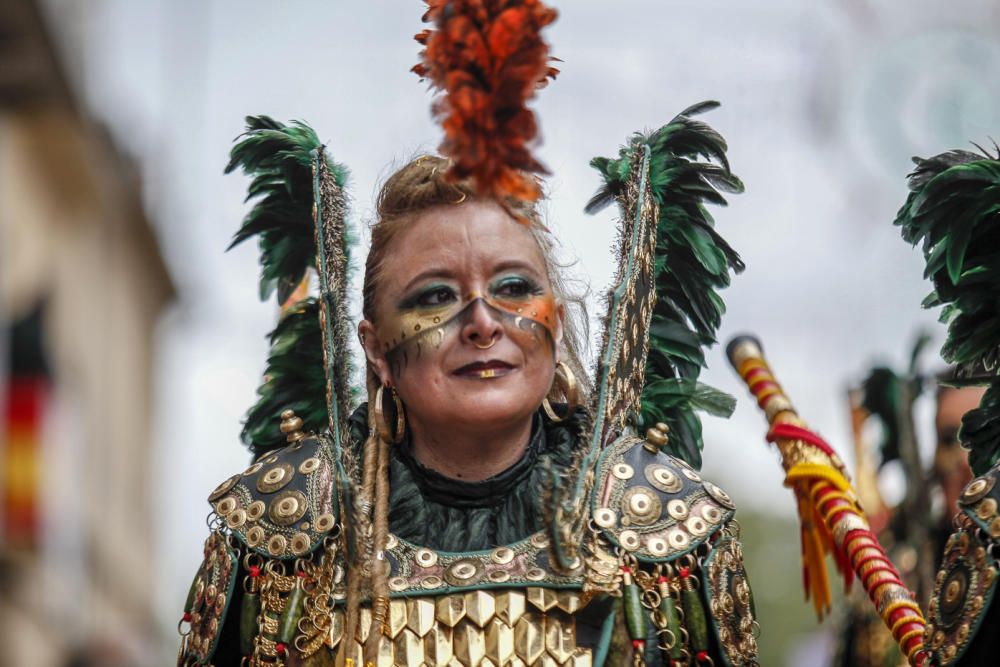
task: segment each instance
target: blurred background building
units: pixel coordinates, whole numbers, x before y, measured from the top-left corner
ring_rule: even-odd
[[[158,522],[150,489],[152,452],[150,423],[156,322],[175,293],[141,200],[141,167],[119,151],[114,138],[79,103],[41,10],[33,0],[8,0],[0,5],[0,341],[5,353],[0,395],[4,428],[0,429],[0,624],[5,628],[0,664],[50,666],[151,664],[145,658],[164,644],[149,586],[155,575],[151,536]]]
[[[418,150],[432,150],[439,140],[425,88],[410,74],[422,5],[418,0],[349,3],[320,0],[5,0],[0,3],[0,329],[2,394],[0,619],[9,643],[0,664],[164,664],[176,648],[174,628],[201,551],[208,491],[248,461],[236,438],[242,413],[252,404],[276,312],[256,299],[256,251],[250,244],[222,253],[243,214],[244,179],[222,175],[229,147],[249,112],[309,121],[352,172],[354,219],[362,233],[379,179]],[[537,100],[545,142],[540,153],[551,170],[549,220],[591,288],[595,316],[611,272],[612,212],[589,219],[581,211],[598,182],[586,163],[593,155],[610,155],[632,130],[657,126],[694,101],[719,98],[724,107],[705,118],[730,140],[731,162],[749,190],[716,215],[720,229],[745,258],[748,269],[724,295],[729,308],[721,338],[749,329],[761,336],[780,379],[806,419],[850,460],[851,427],[845,392],[873,362],[902,366],[918,327],[943,338],[934,313],[921,312],[923,261],[890,224],[903,199],[910,155],[926,155],[994,137],[1000,127],[1000,6],[992,0],[872,0],[646,1],[554,0],[562,16],[548,34],[563,73]],[[732,420],[706,423],[705,473],[737,499],[761,623],[762,665],[828,665],[831,641],[801,602],[795,510],[778,465],[763,443],[764,421],[715,348],[705,380],[742,399]],[[917,422],[931,434],[932,404],[916,404]],[[887,503],[894,499],[891,466],[883,473]]]

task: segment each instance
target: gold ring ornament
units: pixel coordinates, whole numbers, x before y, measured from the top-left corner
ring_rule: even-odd
[[[303,517],[307,509],[307,500],[304,494],[295,490],[284,492],[272,499],[268,507],[268,516],[271,521],[280,526],[290,526]]]
[[[405,418],[403,405],[395,389],[390,387],[389,391],[394,404],[395,418],[395,430],[389,426],[388,419],[384,404],[385,387],[379,384],[373,403],[375,427],[378,435],[383,441],[397,444],[402,441],[405,431]]]
[[[281,489],[291,482],[295,472],[294,467],[287,463],[279,463],[269,468],[265,471],[257,478],[256,485],[258,492],[265,494],[273,493]]]
[[[678,493],[683,487],[683,481],[667,466],[657,463],[647,465],[644,469],[644,475],[647,481],[654,487],[667,493]]]
[[[496,343],[498,339],[497,335],[492,335],[488,344],[484,345],[481,345],[474,341],[473,344],[477,349],[484,350],[492,348]]]
[[[263,515],[266,509],[266,504],[262,501],[258,500],[251,503],[247,508],[247,519],[251,521],[255,521]]]
[[[543,400],[542,406],[550,420],[557,423],[566,420],[574,414],[579,398],[578,386],[575,376],[571,370],[565,363],[560,361],[556,365],[553,381],[553,389],[557,388],[561,391],[566,403],[566,413],[562,416],[557,415],[553,408],[547,395]]]
[[[995,483],[996,478],[992,476],[984,476],[975,479],[966,486],[961,495],[960,503],[964,505],[972,504],[984,498],[992,489]]]
[[[236,474],[219,484],[211,493],[208,499],[210,503],[220,498],[234,486],[240,480],[241,476],[240,474]]]

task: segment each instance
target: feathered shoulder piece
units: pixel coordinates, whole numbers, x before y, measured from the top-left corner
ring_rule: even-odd
[[[555,20],[557,13],[539,0],[427,0],[428,10],[423,19],[436,27],[419,33],[415,39],[426,47],[413,71],[440,93],[431,110],[443,127],[445,136],[439,151],[454,162],[450,174],[456,179],[472,179],[479,193],[502,201],[511,198],[527,201],[537,200],[541,194],[540,186],[530,174],[547,174],[546,168],[530,153],[539,132],[535,115],[526,105],[540,85],[558,72],[550,66],[549,48],[540,31]]]
[[[705,349],[716,342],[715,336],[725,309],[718,291],[730,284],[730,273],[744,270],[742,259],[716,231],[706,204],[726,205],[723,193],[742,193],[743,184],[730,170],[724,137],[693,116],[718,106],[717,102],[704,102],[684,110],[663,127],[651,133],[634,135],[616,158],[596,158],[591,162],[605,182],[586,207],[591,214],[617,201],[623,218],[618,277],[610,299],[599,377],[598,419],[605,418],[605,430],[615,431],[628,424],[640,431],[661,422],[669,427],[668,452],[697,468],[701,464],[702,432],[697,410],[728,417],[734,407],[734,398],[697,381],[705,364]]]
[[[346,311],[329,318],[325,313],[345,309],[324,287],[331,271],[346,282],[347,260],[347,241],[344,230],[342,189],[347,177],[346,169],[328,158],[314,130],[302,123],[283,124],[265,116],[247,117],[247,129],[232,150],[226,173],[241,169],[252,177],[247,199],[255,201],[229,248],[256,236],[261,252],[260,294],[263,301],[275,294],[284,312],[270,337],[271,348],[263,383],[258,390],[259,399],[249,411],[240,437],[256,456],[287,444],[279,428],[281,412],[291,408],[303,420],[305,431],[323,432],[330,423],[330,405],[326,398],[329,384],[324,322],[339,317],[346,321]],[[322,215],[332,207],[338,215],[329,215],[328,226],[339,228],[340,262],[323,262],[331,252],[331,243],[323,243]],[[317,267],[326,267],[320,276],[320,298],[298,298],[297,289]],[[335,374],[350,375],[343,345],[336,361]]]
[[[977,476],[985,473],[1000,457],[1000,377],[997,372],[1000,355],[1000,184],[1000,160],[988,154],[954,150],[928,159],[913,158],[916,166],[909,178],[911,193],[895,218],[904,239],[915,245],[920,242],[927,264],[924,276],[931,279],[935,290],[924,300],[924,307],[942,306],[941,321],[948,324],[948,338],[941,352],[944,359],[959,366],[959,385],[987,385],[988,389],[979,407],[964,416],[960,437],[963,444],[970,449],[970,463]]]

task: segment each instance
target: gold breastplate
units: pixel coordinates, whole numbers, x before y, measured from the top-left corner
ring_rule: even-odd
[[[420,548],[392,537],[386,556],[392,564],[391,595],[384,623],[373,626],[379,633],[376,667],[395,665],[424,666],[591,665],[591,650],[577,646],[575,614],[585,606],[583,567],[561,576],[544,567],[547,541],[541,533],[510,546],[471,554],[449,554]],[[330,552],[302,577],[273,568],[259,577],[262,635],[280,638],[282,621],[291,605],[303,605],[293,645],[302,665],[330,665],[341,651],[357,667],[363,666],[363,646],[372,631],[372,608],[361,607],[354,639],[347,637],[346,584],[335,552]],[[280,650],[277,641],[266,641],[257,646],[260,665],[281,661],[290,649]],[[299,580],[316,582],[298,594]]]
[[[404,665],[411,666],[452,666],[592,665],[591,651],[577,646],[574,612],[582,606],[579,592],[532,587],[527,589],[479,590],[433,597],[397,598],[390,601],[388,617],[380,639],[376,666]],[[371,618],[371,609],[362,608],[359,629],[360,641],[345,638],[345,612],[340,607],[331,614],[331,625],[318,649],[302,664],[329,665],[335,652],[344,651],[357,667],[363,664],[361,642],[367,641]]]
[[[357,594],[362,606],[349,619],[344,536],[335,520],[340,505],[327,476],[332,467],[327,451],[314,442],[287,449],[220,485],[211,498],[217,512],[203,565],[196,577],[182,627],[181,665],[209,665],[216,659],[223,620],[227,613],[240,615],[239,653],[250,667],[333,666],[350,659],[354,666],[417,665],[468,667],[518,665],[590,665],[595,659],[588,646],[608,647],[607,636],[580,638],[580,611],[599,617],[604,611],[587,605],[596,595],[622,597],[624,640],[641,663],[642,647],[655,631],[658,643],[682,662],[709,650],[709,632],[732,665],[756,665],[755,626],[729,497],[682,463],[646,449],[641,440],[627,436],[603,451],[597,481],[586,506],[592,519],[567,570],[556,567],[548,530],[485,552],[450,553],[419,547],[391,535],[383,555],[388,567],[388,597],[376,597],[375,611],[369,606],[370,586]],[[363,645],[377,632],[376,654],[363,663]],[[663,606],[668,603],[694,612],[682,617]],[[586,632],[595,632],[589,615]]]

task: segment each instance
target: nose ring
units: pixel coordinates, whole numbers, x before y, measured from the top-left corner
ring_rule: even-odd
[[[491,336],[490,342],[485,345],[481,345],[474,341],[473,340],[473,345],[479,349],[483,350],[488,349],[494,346],[497,340],[497,336]]]

